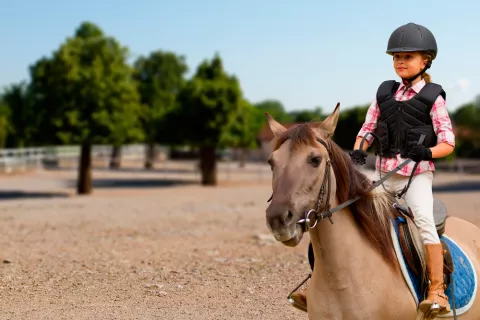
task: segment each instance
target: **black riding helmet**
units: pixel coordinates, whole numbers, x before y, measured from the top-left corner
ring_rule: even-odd
[[[436,58],[438,49],[435,37],[430,30],[423,26],[413,23],[409,23],[399,27],[395,30],[394,30],[389,39],[386,53],[392,55],[398,52],[413,52],[417,51],[424,52],[428,52],[432,54],[432,61]],[[424,69],[422,70],[416,75],[409,79],[403,79],[408,85],[419,76],[421,76],[427,69],[431,67],[431,61],[429,61]]]

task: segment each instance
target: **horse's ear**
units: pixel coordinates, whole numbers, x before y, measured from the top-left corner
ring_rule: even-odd
[[[273,118],[269,113],[265,112],[265,114],[267,118],[269,126],[275,137],[277,137],[281,134],[287,130],[287,129],[274,119]]]
[[[317,126],[317,127],[321,134],[323,134],[326,138],[330,138],[334,133],[338,122],[340,111],[340,103],[338,102],[333,112]]]

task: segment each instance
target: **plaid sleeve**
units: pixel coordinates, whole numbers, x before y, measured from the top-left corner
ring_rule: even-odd
[[[357,135],[357,137],[363,137],[368,132],[374,132],[377,126],[377,122],[380,115],[379,108],[377,103],[375,99],[370,106],[367,112],[366,116],[365,121]],[[374,138],[372,135],[369,135],[366,140],[370,146]]]
[[[442,96],[438,96],[431,110],[430,115],[432,119],[433,128],[437,136],[437,144],[444,142],[454,147],[455,147],[455,136],[453,132],[452,125],[448,112],[445,101]]]

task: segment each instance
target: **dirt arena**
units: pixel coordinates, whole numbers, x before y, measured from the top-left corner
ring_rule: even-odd
[[[26,175],[1,176],[0,191],[0,319],[227,319],[306,319],[306,315],[289,306],[286,296],[310,270],[306,256],[308,235],[297,248],[286,247],[274,241],[265,224],[265,211],[270,193],[270,171],[266,166],[249,164],[241,171],[236,164],[222,164],[219,176],[221,183],[217,188],[198,186],[199,175],[193,171],[194,164],[167,163],[148,173],[131,167],[114,172],[99,168],[94,172],[95,184],[94,195],[77,197],[74,193],[76,170],[43,171]],[[440,173],[435,176],[435,195],[445,202],[451,215],[466,219],[480,226],[480,176]]]

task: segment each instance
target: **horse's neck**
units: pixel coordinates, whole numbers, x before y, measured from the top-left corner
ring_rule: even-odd
[[[400,272],[392,268],[366,238],[356,222],[349,208],[347,208],[332,215],[333,224],[327,219],[320,221],[315,228],[309,231],[315,257],[315,263],[311,283],[308,287],[307,298],[315,303],[309,304],[309,319],[390,319],[394,320],[415,319],[416,310],[414,302]],[[339,203],[333,202],[331,207],[335,207]],[[380,307],[379,303],[386,303]]]
[[[331,217],[333,224],[327,219],[320,221],[317,225],[315,229],[310,230],[310,234],[317,264],[319,264],[319,269],[327,271],[338,272],[345,271],[345,269],[350,267],[355,268],[352,258],[361,256],[367,245],[366,241],[363,237],[360,230],[348,208],[346,208],[336,213]],[[332,203],[333,207],[337,205]]]
[[[315,259],[314,277],[318,278],[334,290],[341,290],[345,285],[347,278],[351,283],[361,284],[371,280],[371,272],[374,270],[380,270],[380,272],[391,273],[393,272],[383,259],[379,252],[372,246],[356,222],[349,208],[348,207],[336,213],[331,217],[333,224],[327,219],[320,221],[315,228],[309,231],[314,251]],[[332,201],[332,208],[339,204],[335,201]]]

